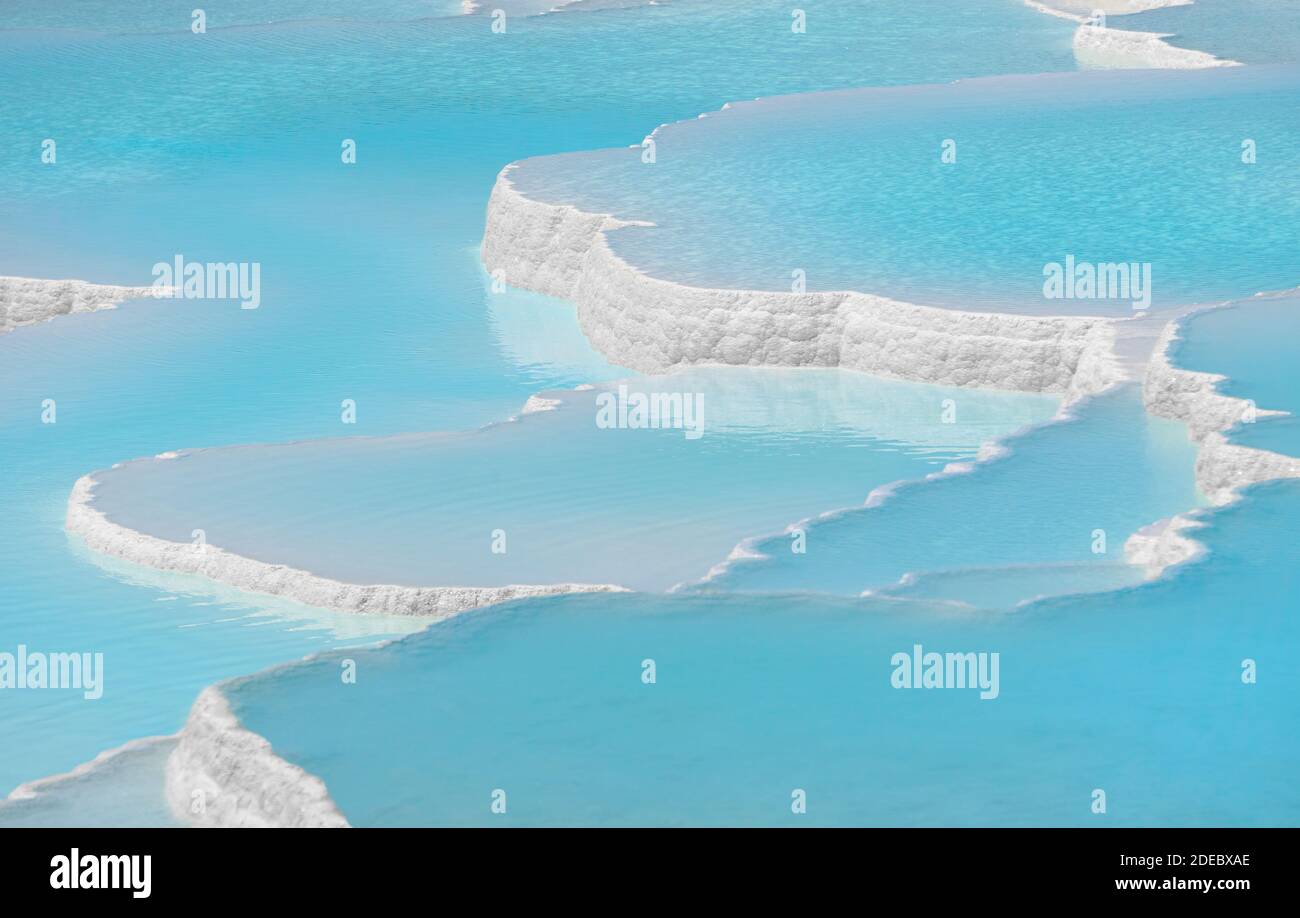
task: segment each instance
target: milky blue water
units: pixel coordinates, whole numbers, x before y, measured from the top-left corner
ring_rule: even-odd
[[[1206,51],[1226,59],[1252,64],[1300,61],[1300,6],[1291,0],[1195,0],[1195,4],[1156,10],[1130,16],[1111,16],[1108,22],[1110,27],[1154,32],[1172,35],[1165,41],[1175,46]]]
[[[269,563],[283,564],[346,582],[483,586],[524,583],[612,583],[636,589],[662,589],[701,577],[747,536],[773,533],[814,513],[861,505],[873,487],[938,472],[948,463],[973,459],[981,444],[1052,417],[1058,402],[1049,396],[963,390],[899,382],[831,370],[727,369],[697,370],[620,384],[625,395],[660,394],[691,402],[680,427],[637,429],[603,426],[599,405],[621,391],[611,383],[583,392],[553,392],[560,406],[476,431],[205,450],[172,459],[134,461],[96,475],[96,504],[114,523],[187,545],[195,528],[203,529],[208,544]],[[947,424],[945,405],[957,410]]]
[[[1146,416],[1135,386],[1084,403],[1072,422],[1046,426],[1010,442],[1011,454],[970,474],[902,489],[883,503],[818,521],[808,528],[805,551],[796,553],[790,536],[759,542],[754,548],[763,558],[742,561],[702,588],[749,591],[811,591],[851,595],[893,587],[907,574],[944,569],[948,575],[926,581],[918,595],[996,607],[1041,595],[1107,587],[1136,579],[1137,573],[1122,566],[1124,541],[1140,528],[1200,503],[1193,481],[1195,451],[1182,424]],[[999,587],[989,591],[971,568],[1002,568],[988,575]],[[1059,565],[1073,565],[1063,578]]]
[[[491,33],[486,16],[214,28],[201,36],[150,20],[162,6],[113,5],[114,19],[83,20],[85,4],[5,4],[0,15],[0,273],[147,285],[159,260],[256,261],[262,265],[262,306],[248,311],[229,301],[145,301],[0,337],[0,519],[0,647],[104,652],[107,688],[97,703],[63,692],[6,693],[0,700],[0,789],[69,768],[129,739],[174,732],[203,685],[327,647],[401,633],[411,622],[354,621],[190,581],[163,579],[89,556],[62,532],[66,496],[77,477],[116,462],[178,448],[476,427],[514,414],[533,391],[626,375],[589,352],[566,306],[523,294],[489,296],[476,255],[487,197],[498,169],[518,157],[631,143],[660,121],[686,118],[732,99],[806,90],[1072,68],[1068,25],[1006,2],[808,4],[810,29],[795,37],[787,4],[677,2],[668,5],[512,20],[505,36]],[[358,404],[355,428],[339,423],[344,398]],[[57,424],[39,422],[45,398],[57,402]],[[340,162],[345,138],[358,144],[355,165]],[[45,139],[56,141],[56,163],[40,162]],[[272,6],[224,7],[274,18]],[[341,6],[322,5],[321,17],[340,15]]]
[[[866,291],[922,303],[1039,313],[1132,314],[1136,296],[1049,298],[1044,294],[1044,266],[1066,262],[1150,264],[1150,308],[1211,301],[1295,286],[1300,276],[1300,160],[1295,141],[1295,112],[1300,104],[1300,70],[1242,69],[1232,72],[1111,72],[957,83],[952,86],[863,91],[764,101],[663,128],[655,136],[654,163],[640,147],[531,160],[511,175],[524,193],[655,225],[624,228],[610,234],[613,250],[648,273],[701,286],[790,290],[793,271],[804,271],[809,289]],[[1242,141],[1249,137],[1256,144],[1256,162],[1242,162]]]
[[[1101,596],[1052,601],[1013,615],[957,615],[914,605],[831,598],[587,596],[514,604],[438,625],[383,652],[356,654],[357,684],[342,685],[338,660],[331,657],[237,685],[230,693],[244,723],[271,740],[277,752],[322,777],[346,816],[357,825],[1193,825],[1293,825],[1300,817],[1293,778],[1300,754],[1293,723],[1300,712],[1300,677],[1290,662],[1298,631],[1291,598],[1296,587],[1300,486],[1259,487],[1244,504],[1216,514],[1208,537],[1213,555],[1172,580]],[[999,652],[999,697],[982,702],[974,690],[891,689],[891,657],[920,643],[926,652]],[[1257,685],[1240,681],[1245,658],[1258,664]],[[794,790],[806,791],[807,813],[790,811]],[[491,813],[492,793],[506,792],[506,814]],[[1090,811],[1096,788],[1106,792],[1106,814]],[[641,682],[645,659],[655,661],[655,684]],[[328,704],[329,720],[311,714]]]

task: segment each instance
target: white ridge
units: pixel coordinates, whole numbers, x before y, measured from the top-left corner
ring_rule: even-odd
[[[210,544],[203,546],[160,539],[114,523],[93,506],[94,478],[90,474],[77,480],[67,501],[66,531],[81,536],[90,549],[160,570],[202,575],[242,590],[285,597],[308,605],[348,612],[420,616],[438,620],[481,607],[518,598],[585,592],[619,592],[625,588],[607,584],[557,584],[480,587],[452,586],[405,586],[385,584],[353,584],[340,582],[287,566],[262,562],[223,550]]]
[[[688,364],[840,367],[885,377],[947,385],[1063,394],[1067,402],[1105,390],[1125,378],[1114,352],[1115,320],[1102,317],[1053,317],[969,312],[916,305],[857,291],[793,293],[702,288],[649,277],[611,251],[604,232],[630,224],[606,214],[589,214],[570,205],[542,203],[519,192],[509,178],[513,164],[502,171],[491,194],[481,255],[488,272],[500,271],[509,284],[574,301],[582,331],[609,361],[649,374]]]

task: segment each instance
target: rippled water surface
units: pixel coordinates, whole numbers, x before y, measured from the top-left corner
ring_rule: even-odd
[[[1239,68],[1231,72],[1117,71],[840,93],[747,103],[657,131],[653,150],[623,149],[532,160],[511,175],[524,193],[655,225],[622,228],[610,234],[613,251],[655,276],[706,287],[788,290],[797,271],[811,290],[859,290],[926,304],[1040,314],[1131,315],[1135,308],[1156,310],[1293,287],[1300,276],[1300,168],[1294,113],[1300,106],[1300,70]],[[1126,264],[1124,283],[1048,288],[1049,266],[1062,273],[1118,264]]]
[[[1008,616],[960,614],[920,605],[783,596],[711,597],[590,596],[524,602],[439,625],[382,653],[359,655],[357,685],[340,685],[338,659],[328,658],[234,687],[232,697],[243,720],[290,759],[323,778],[346,817],[358,825],[664,825],[1295,825],[1300,801],[1290,788],[1300,752],[1292,725],[1300,710],[1300,683],[1287,650],[1299,637],[1291,600],[1296,584],[1300,487],[1290,483],[1259,488],[1243,504],[1215,514],[1209,559],[1166,582],[1097,596],[1051,601]],[[911,655],[917,643],[926,652],[999,652],[999,695],[982,701],[977,690],[911,690],[891,688],[894,654]],[[1242,684],[1242,661],[1250,657],[1266,675],[1253,685]],[[1090,811],[1095,788],[1107,792],[1107,814]],[[806,792],[807,814],[790,809],[795,790]],[[489,808],[498,789],[508,797],[504,816]],[[333,712],[329,722],[302,714],[325,705]],[[654,684],[643,682],[646,661],[654,661]]]

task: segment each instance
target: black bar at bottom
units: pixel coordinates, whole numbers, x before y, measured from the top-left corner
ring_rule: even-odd
[[[770,904],[788,897],[850,893],[861,903],[902,899],[922,903],[1043,901],[1089,902],[1101,900],[1183,904],[1193,899],[1229,908],[1259,894],[1284,895],[1290,885],[1296,829],[1165,830],[932,829],[764,831],[726,830],[419,830],[283,831],[25,829],[0,832],[0,894],[9,907],[30,899],[167,903],[188,906],[291,904],[332,908],[434,893],[455,894],[462,907],[515,900],[534,907],[561,898],[619,909],[633,902],[676,908],[697,894]],[[433,909],[457,907],[447,900],[428,902]],[[74,852],[79,871],[71,877]]]

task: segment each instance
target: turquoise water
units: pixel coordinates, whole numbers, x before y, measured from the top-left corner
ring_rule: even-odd
[[[6,693],[0,700],[0,790],[69,768],[136,737],[174,732],[202,686],[325,648],[401,633],[411,622],[359,623],[194,582],[166,585],[86,555],[62,532],[66,496],[77,477],[124,460],[179,448],[476,427],[509,416],[535,391],[626,375],[589,352],[568,307],[524,294],[491,295],[476,257],[489,188],[502,165],[523,156],[632,143],[651,126],[755,95],[1072,68],[1068,26],[1001,0],[962,5],[865,2],[808,5],[814,27],[796,40],[784,4],[679,2],[664,5],[512,20],[507,35],[494,35],[482,16],[395,22],[298,22],[267,27],[159,30],[126,14],[85,31],[69,4],[7,5],[0,12],[0,197],[0,273],[146,285],[159,260],[252,261],[262,264],[262,306],[248,311],[227,300],[148,300],[0,336],[0,450],[7,458],[0,489],[0,647],[104,652],[107,690],[96,703],[67,692]],[[357,402],[356,427],[340,424],[341,400]],[[39,423],[44,399],[58,403],[57,425]],[[341,141],[357,140],[357,163],[340,162]],[[56,140],[57,163],[41,164],[42,140]],[[104,25],[130,34],[95,34]]]
[[[1096,597],[1051,601],[1014,616],[953,615],[919,605],[775,596],[588,596],[512,604],[435,626],[380,653],[356,653],[357,684],[341,685],[338,660],[329,657],[234,686],[230,695],[243,722],[271,740],[277,752],[322,777],[345,815],[357,825],[1138,825],[1293,825],[1300,817],[1293,779],[1300,755],[1293,724],[1300,713],[1300,677],[1289,660],[1299,634],[1290,598],[1296,587],[1300,486],[1259,487],[1244,504],[1214,514],[1210,559],[1165,582]],[[999,652],[999,697],[982,702],[974,690],[893,690],[891,656],[918,643],[929,652]],[[1248,686],[1239,679],[1243,658],[1256,659],[1260,681]],[[807,814],[791,814],[793,790],[806,791]],[[1090,812],[1094,788],[1107,794],[1106,815]],[[506,791],[507,813],[491,814],[492,793]],[[655,684],[640,681],[645,659],[655,660]],[[324,705],[332,712],[328,720],[304,714]]]
[[[1151,11],[1131,16],[1112,16],[1108,23],[1110,27],[1171,34],[1167,42],[1175,46],[1207,51],[1223,58],[1247,64],[1256,64],[1300,61],[1300,6],[1292,0],[1195,0],[1195,4]]]
[[[700,286],[789,290],[793,271],[803,270],[809,290],[853,289],[928,304],[1039,313],[1132,314],[1136,297],[1048,298],[1043,294],[1046,264],[1123,262],[1150,265],[1149,308],[1208,302],[1294,286],[1300,279],[1300,158],[1295,141],[1295,112],[1300,105],[1300,70],[1240,69],[1234,72],[1108,72],[968,82],[947,86],[849,92],[748,103],[658,130],[653,164],[639,147],[530,160],[511,176],[527,195],[655,224],[611,232],[613,250],[650,274]],[[1256,163],[1241,162],[1243,137],[1256,142]],[[948,140],[955,161],[941,159]]]
[[[1261,420],[1254,424],[1241,426],[1230,436],[1233,441],[1242,445],[1300,457],[1300,420],[1293,418],[1273,418]]]
[[[503,36],[491,33],[489,19],[477,16],[403,22],[296,22],[264,28],[214,30],[201,38],[188,33],[108,36],[51,32],[7,33],[0,71],[12,95],[25,103],[4,113],[3,175],[47,193],[66,193],[92,181],[102,193],[108,181],[175,179],[238,170],[227,194],[242,194],[242,179],[265,173],[271,161],[252,169],[254,150],[283,167],[337,166],[341,138],[358,139],[358,168],[385,146],[369,133],[381,127],[401,128],[387,152],[412,169],[425,159],[445,197],[423,198],[429,219],[463,195],[485,203],[490,184],[443,182],[453,169],[476,178],[524,156],[637,142],[660,121],[686,119],[735,99],[852,86],[944,81],[986,74],[1074,70],[1070,24],[1006,0],[974,0],[957,6],[941,0],[841,0],[806,4],[812,25],[804,36],[790,33],[790,7],[774,0],[678,0],[670,4],[518,19]],[[48,136],[60,142],[57,169],[39,163],[40,141]],[[331,170],[329,192],[341,191],[344,174]],[[153,214],[165,221],[177,205]],[[346,181],[362,182],[360,167]]]
[[[178,458],[135,461],[97,475],[95,506],[117,524],[188,545],[194,528],[203,528],[208,544],[269,563],[283,564],[346,582],[482,586],[518,583],[612,583],[636,589],[665,589],[702,576],[744,538],[775,532],[813,513],[860,505],[873,488],[899,479],[924,477],[953,462],[973,459],[981,444],[1052,417],[1058,403],[1052,397],[932,387],[828,370],[693,370],[621,384],[625,393],[673,394],[694,404],[690,428],[622,429],[598,426],[600,401],[621,391],[608,383],[590,391],[550,393],[561,405],[477,431],[197,451]],[[945,404],[955,406],[954,423],[945,423]]]
[[[1135,386],[1083,403],[1072,422],[1046,426],[1010,441],[1011,455],[980,467],[975,473],[903,488],[878,506],[859,509],[816,522],[808,528],[805,553],[794,553],[789,536],[758,543],[755,548],[764,558],[741,561],[701,589],[753,591],[811,591],[850,595],[893,587],[905,574],[941,570],[949,573],[929,580],[919,595],[999,607],[1039,595],[1101,588],[1130,581],[1136,573],[1120,568],[1125,540],[1140,528],[1201,503],[1193,482],[1195,450],[1182,424],[1146,416]],[[970,568],[1002,568],[990,578],[998,588],[990,590]],[[1060,565],[1075,565],[1066,578],[1055,569]]]

